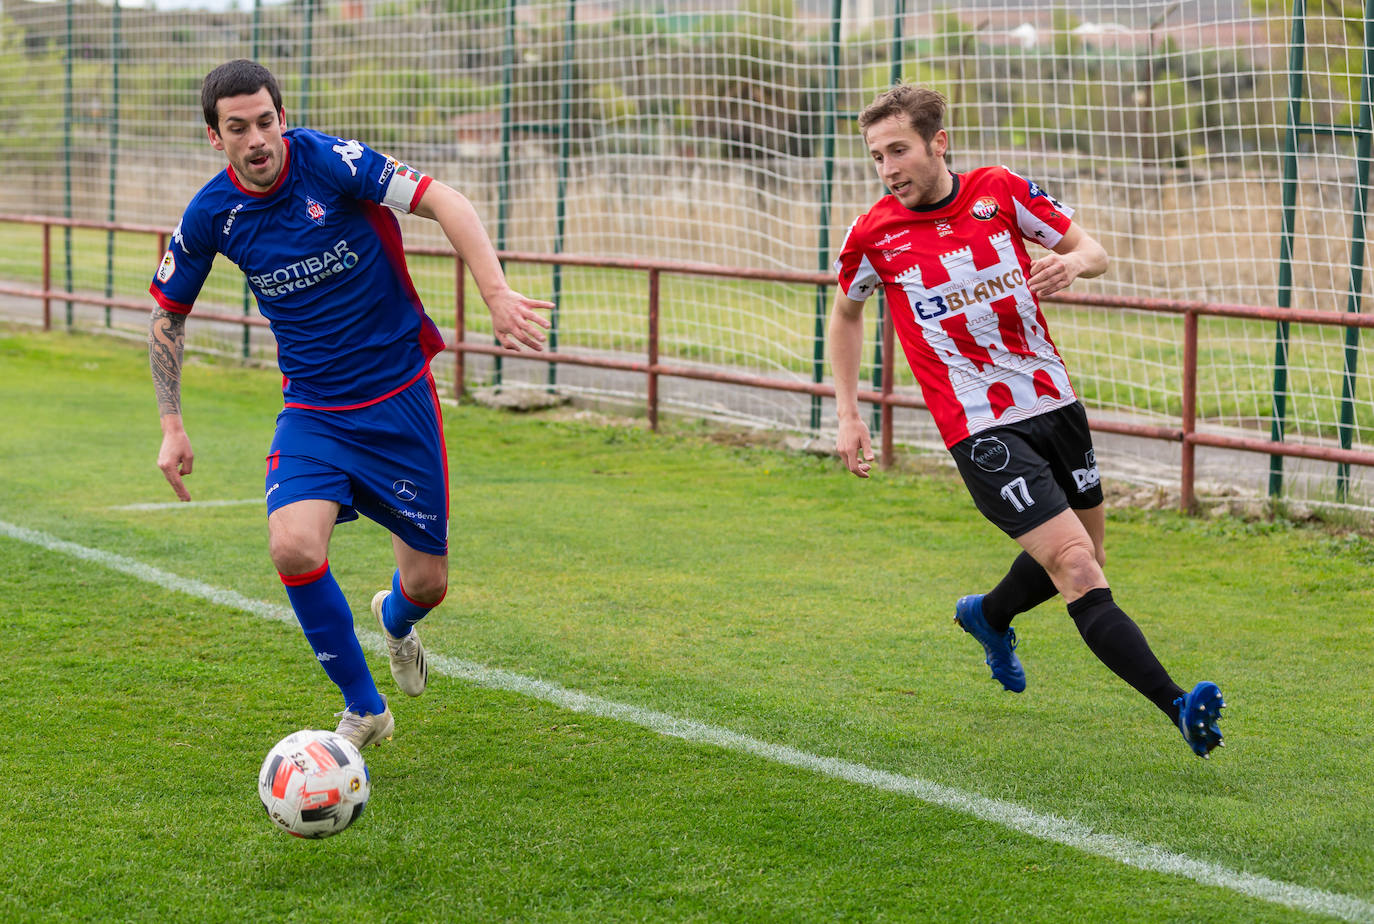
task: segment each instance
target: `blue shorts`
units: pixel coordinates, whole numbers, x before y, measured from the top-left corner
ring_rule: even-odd
[[[447,555],[449,500],[447,463],[440,408],[432,375],[426,374],[408,388],[378,403],[354,409],[334,411],[287,407],[279,414],[270,451],[266,459],[265,488],[268,514],[290,503],[313,498],[340,503],[337,523],[356,519],[360,513],[377,522],[414,549],[433,555]]]

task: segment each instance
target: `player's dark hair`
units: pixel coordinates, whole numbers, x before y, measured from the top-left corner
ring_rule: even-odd
[[[916,132],[929,144],[943,127],[943,119],[947,101],[940,93],[932,89],[903,84],[898,84],[880,94],[876,99],[859,114],[858,122],[862,132],[879,121],[895,116],[905,117]]]
[[[217,105],[220,99],[243,95],[252,95],[265,87],[269,91],[274,108],[279,114],[282,110],[282,98],[276,79],[269,70],[256,62],[245,59],[235,59],[217,67],[205,77],[202,87],[201,99],[204,116],[208,127],[219,131]]]

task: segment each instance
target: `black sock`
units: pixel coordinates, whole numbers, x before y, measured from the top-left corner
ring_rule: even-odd
[[[1015,616],[1055,597],[1058,592],[1046,571],[1027,552],[1022,551],[1013,562],[1007,574],[995,588],[985,595],[982,604],[984,618],[994,631],[1005,632]]]
[[[1115,673],[1153,703],[1177,724],[1178,710],[1173,701],[1185,693],[1172,679],[1153,653],[1140,629],[1115,603],[1109,588],[1097,588],[1067,605],[1068,611],[1088,646],[1099,659]]]

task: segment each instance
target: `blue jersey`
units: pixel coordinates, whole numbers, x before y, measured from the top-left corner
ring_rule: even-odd
[[[271,190],[261,193],[243,189],[230,166],[205,185],[190,202],[151,285],[150,292],[164,310],[181,314],[189,312],[211,269],[216,252],[224,254],[242,269],[276,338],[286,406],[334,410],[370,405],[402,390],[426,372],[430,358],[445,347],[441,335],[424,311],[407,269],[398,221],[389,208],[412,212],[432,180],[354,140],[344,140],[303,128],[284,132],[286,155],[281,173]]]

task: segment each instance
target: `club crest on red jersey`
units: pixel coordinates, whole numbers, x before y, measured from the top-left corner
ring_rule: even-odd
[[[970,209],[970,214],[975,218],[982,221],[986,221],[990,220],[998,214],[999,208],[996,199],[990,196],[984,196],[975,201]]]

